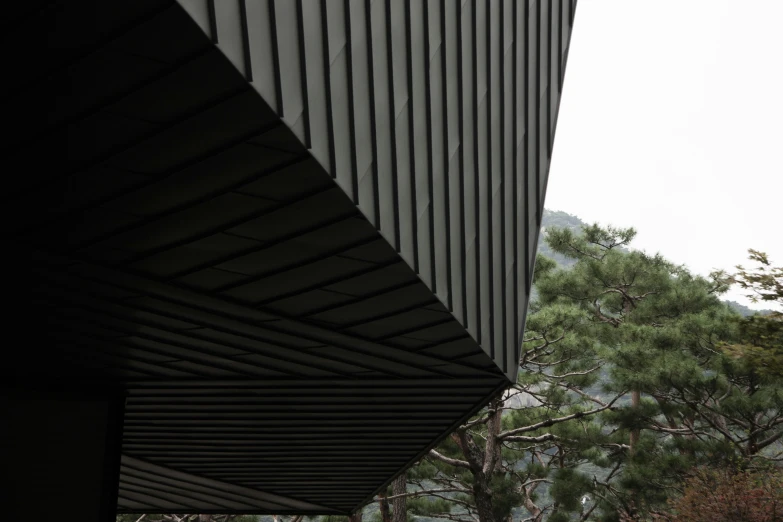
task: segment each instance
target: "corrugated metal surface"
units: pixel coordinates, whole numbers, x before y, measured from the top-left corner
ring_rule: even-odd
[[[191,511],[195,509],[202,513],[244,513],[267,512],[328,513],[333,510],[327,507],[284,497],[204,477],[157,465],[128,456],[123,456],[121,461],[120,476],[120,505],[127,509],[168,513],[178,513]]]
[[[179,0],[183,6],[284,121],[369,220],[510,378],[514,378],[552,147],[575,1],[447,0],[424,2],[387,1],[249,0]]]
[[[123,511],[349,512],[514,378],[573,11],[573,2],[449,1],[436,2],[267,0],[151,1],[108,6],[100,2],[47,3],[9,11],[10,36],[32,42],[21,58],[11,53],[6,62],[10,80],[1,87],[7,125],[15,131],[2,145],[10,174],[3,193],[10,303],[9,336],[25,340],[8,355],[4,381],[39,379],[50,387],[122,388],[127,395],[119,508]]]

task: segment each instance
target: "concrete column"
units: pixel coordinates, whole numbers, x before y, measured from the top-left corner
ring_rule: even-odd
[[[0,473],[5,484],[0,493],[3,517],[12,520],[79,520],[85,522],[107,522],[115,520],[118,488],[124,399],[120,393],[70,392],[51,389],[15,389],[0,389]]]

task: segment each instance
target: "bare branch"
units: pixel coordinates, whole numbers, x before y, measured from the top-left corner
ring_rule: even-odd
[[[468,494],[472,493],[472,490],[465,488],[459,488],[453,487],[451,488],[444,488],[423,490],[385,497],[388,500],[392,500],[398,498],[405,498],[425,496],[434,496],[438,493],[464,493]]]
[[[428,455],[450,465],[467,469],[471,469],[470,464],[466,461],[448,457],[432,449]]]
[[[577,371],[567,373],[559,375],[546,375],[553,379],[562,379],[567,377],[576,376],[581,376],[588,375],[600,369],[604,364],[601,364],[589,369],[581,372]]]
[[[551,426],[555,424],[589,416],[597,414],[610,408],[619,397],[615,397],[612,401],[604,406],[587,411],[576,412],[572,414],[556,418],[544,420],[538,423],[523,427],[510,430],[499,434],[497,438],[509,440],[507,438],[518,434],[532,431]]]

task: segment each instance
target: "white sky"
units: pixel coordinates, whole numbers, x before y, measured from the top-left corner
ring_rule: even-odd
[[[718,0],[579,0],[570,49],[546,199],[547,208],[566,211],[588,222],[635,227],[639,233],[633,246],[665,257],[705,276],[713,268],[729,269],[746,261],[748,247],[767,252],[775,266],[783,265],[783,235],[780,216],[783,205],[783,31],[783,0],[722,1]],[[749,304],[736,291],[727,297]]]

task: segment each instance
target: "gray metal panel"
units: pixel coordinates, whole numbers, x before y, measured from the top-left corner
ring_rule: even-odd
[[[418,2],[407,2],[406,8],[409,48],[408,58],[409,76],[408,88],[410,95],[408,108],[410,113],[410,133],[413,157],[411,162],[413,170],[412,187],[414,196],[412,209],[416,227],[415,235],[416,245],[415,250],[417,271],[424,282],[432,289],[434,288],[434,275],[432,271],[432,250],[433,238],[431,232],[432,210],[432,174],[430,160],[433,139],[427,97],[427,63],[429,59],[427,48],[424,11],[426,6]],[[414,48],[418,52],[411,52]]]
[[[198,26],[214,43],[218,42],[214,24],[214,11],[210,5],[210,0],[179,0],[179,4]]]
[[[504,3],[500,0],[491,5],[488,21],[490,76],[488,97],[489,127],[489,151],[490,155],[488,187],[489,211],[489,257],[490,311],[490,341],[493,347],[492,355],[499,367],[505,371],[506,359],[505,355],[507,343],[503,341],[505,331],[503,326],[504,310],[503,287],[504,266],[503,259],[504,223],[503,219],[505,158],[503,152],[504,130],[501,125],[501,105],[503,101],[501,86],[501,73],[505,65],[501,52],[505,28],[500,16]]]
[[[507,374],[510,367],[516,366],[513,340],[516,339],[516,317],[514,304],[517,292],[515,258],[515,223],[516,217],[514,212],[515,198],[515,149],[516,113],[515,109],[516,85],[515,43],[517,38],[515,31],[515,10],[513,0],[502,0],[500,20],[503,25],[503,36],[500,49],[502,64],[500,84],[501,101],[500,118],[502,168],[501,221],[501,266],[500,277],[502,290],[500,312],[502,319],[502,330],[503,340],[502,344],[503,368]]]
[[[347,23],[350,30],[349,52],[351,66],[353,129],[354,152],[355,155],[358,191],[358,205],[364,214],[377,229],[380,225],[378,203],[377,166],[375,162],[376,150],[374,139],[375,132],[374,123],[374,91],[371,80],[372,71],[368,65],[372,51],[368,30],[370,21],[365,2],[361,0],[351,0]]]
[[[278,59],[279,55],[275,51],[278,46],[278,24],[285,28],[287,20],[281,19],[278,23],[274,0],[259,0],[251,1],[243,0],[242,4],[246,37],[245,45],[250,49],[254,49],[254,53],[249,53],[245,56],[246,74],[246,79],[251,78],[254,86],[271,106],[276,108],[279,115],[285,112],[280,85],[284,82],[290,88],[290,76],[293,71],[288,68],[280,70]],[[278,75],[267,75],[262,72],[269,71],[279,71]],[[294,31],[291,36],[296,37]]]
[[[296,124],[304,121],[307,116],[305,112],[304,93],[305,86],[302,68],[289,64],[297,64],[304,51],[301,45],[303,40],[300,31],[300,21],[297,15],[297,3],[289,1],[267,0],[255,3],[261,4],[259,11],[263,11],[265,6],[270,18],[274,15],[275,25],[266,35],[271,45],[273,70],[280,70],[279,76],[262,73],[254,75],[254,85],[261,82],[274,83],[277,105],[273,104],[274,98],[270,99],[265,98],[271,106],[282,108],[282,119],[295,131],[301,142],[307,142],[304,127]],[[248,0],[248,19],[253,21],[250,6],[253,2]],[[251,31],[251,56],[255,56],[256,46],[252,44],[253,40]],[[267,67],[259,71],[270,71]],[[273,54],[278,49],[277,55]],[[263,92],[259,90],[263,97]]]
[[[446,150],[447,158],[445,166],[447,170],[445,176],[448,190],[447,209],[447,225],[446,230],[448,259],[447,270],[447,278],[450,288],[447,302],[450,308],[464,326],[467,320],[465,300],[464,270],[462,245],[463,241],[463,215],[461,191],[462,187],[461,179],[462,171],[461,131],[463,116],[461,109],[461,64],[460,55],[461,49],[458,12],[458,1],[449,0],[443,2],[441,32],[445,33],[443,37],[442,54],[445,58],[445,66],[442,73],[445,85],[444,95],[446,99],[444,114],[446,121]]]
[[[513,232],[513,248],[515,263],[513,291],[514,297],[514,338],[517,342],[521,339],[524,319],[523,313],[528,294],[526,281],[527,281],[528,266],[525,254],[527,246],[527,194],[526,177],[516,173],[524,173],[527,168],[527,131],[528,127],[527,106],[528,93],[522,87],[527,85],[528,71],[528,43],[527,12],[526,5],[515,1],[513,5],[514,35],[514,74],[513,107],[511,113],[514,118],[514,177],[513,182],[514,202],[512,226]],[[515,354],[517,343],[508,350]],[[516,363],[516,362],[509,367],[509,376]]]
[[[412,100],[408,90],[409,64],[408,20],[406,16],[407,1],[392,1],[387,4],[387,36],[391,50],[390,65],[392,110],[394,119],[393,148],[396,168],[392,174],[396,183],[399,248],[400,255],[418,272],[418,262],[416,250],[418,248],[415,215],[415,194],[414,165],[415,145],[411,131],[413,127],[412,116]]]
[[[243,15],[245,0],[224,0],[217,2],[213,0],[210,7],[214,14],[215,35],[218,39],[221,50],[234,66],[249,82],[252,78],[249,59],[249,50],[247,46],[247,25]]]
[[[551,35],[552,2],[539,3],[540,24],[539,29],[539,65],[540,91],[538,95],[538,134],[539,138],[537,174],[538,178],[537,185],[539,209],[538,214],[538,221],[539,225],[543,210],[544,194],[549,163],[551,138],[549,131],[549,115],[550,105],[549,101],[551,94],[549,69],[550,71]]]
[[[353,122],[353,84],[351,80],[353,67],[348,45],[346,30],[349,22],[343,4],[339,2],[325,2],[326,21],[325,25],[328,36],[329,62],[329,75],[331,99],[326,101],[331,108],[334,157],[332,171],[338,184],[354,203],[358,205],[358,179],[355,154],[355,138]]]
[[[308,131],[310,138],[309,151],[320,163],[325,169],[329,170],[334,178],[335,174],[332,170],[332,129],[329,112],[332,108],[329,104],[329,97],[330,83],[327,76],[326,62],[327,52],[325,48],[326,37],[323,33],[324,29],[323,16],[321,7],[314,1],[300,0],[302,7],[297,16],[301,17],[302,37],[304,52],[301,58],[304,62],[303,68],[306,72],[306,89],[308,113]]]
[[[460,57],[462,64],[461,82],[462,86],[461,100],[462,104],[463,124],[461,129],[463,161],[462,166],[462,206],[464,219],[463,240],[464,255],[466,318],[464,323],[469,333],[478,341],[480,337],[480,296],[478,259],[479,255],[478,236],[478,174],[476,170],[477,142],[477,129],[475,125],[477,118],[477,100],[475,86],[477,72],[474,66],[476,62],[475,35],[475,24],[474,13],[469,2],[465,2],[461,9],[461,26]]]
[[[488,38],[491,33],[487,27],[489,20],[487,2],[473,1],[474,22],[473,60],[475,65],[474,74],[474,106],[475,144],[474,159],[476,182],[473,195],[477,198],[476,213],[477,238],[476,263],[478,294],[478,325],[477,340],[494,359],[494,346],[491,341],[492,331],[490,324],[492,307],[491,302],[491,265],[489,189],[490,179],[490,171],[489,114],[489,67],[490,67]]]
[[[558,105],[574,7],[573,1],[511,3],[506,1],[376,2],[322,2],[300,0],[298,11],[277,1],[277,54],[290,64],[300,57],[299,67],[289,67],[307,77],[305,93],[291,92],[290,98],[306,97],[300,105],[311,108],[302,128],[294,126],[285,110],[282,114],[297,135],[307,134],[311,152],[421,278],[504,371],[513,372],[534,258]],[[215,4],[218,33],[224,19],[237,20],[235,5]],[[241,71],[240,47],[235,38],[226,42],[224,50]],[[268,86],[258,90],[274,108],[276,101]],[[298,39],[293,37],[294,25],[303,27]],[[290,19],[293,12],[303,20],[296,25]],[[267,46],[258,48],[269,63]],[[507,94],[515,85],[520,94]],[[509,317],[508,304],[513,303],[514,312]],[[508,114],[515,106],[517,117]],[[224,49],[218,34],[218,48]]]
[[[372,52],[368,56],[372,63],[372,88],[369,92],[374,95],[375,127],[377,158],[378,193],[385,195],[379,201],[380,223],[376,224],[386,239],[398,252],[400,251],[399,208],[397,199],[395,133],[394,128],[394,107],[392,102],[391,77],[391,47],[387,29],[390,23],[388,15],[388,5],[384,2],[367,2],[371,10],[371,32]]]
[[[428,145],[430,150],[428,170],[430,177],[430,188],[432,200],[430,209],[431,266],[432,288],[443,303],[450,304],[452,298],[449,291],[450,283],[449,279],[450,248],[448,204],[449,195],[448,162],[448,127],[447,118],[448,110],[445,71],[446,63],[445,50],[446,44],[443,32],[443,4],[438,2],[426,3],[425,12],[427,24],[426,28],[428,65],[425,71],[427,75],[427,93],[426,104],[428,112]]]
[[[540,83],[539,78],[541,41],[539,37],[540,26],[539,2],[534,0],[526,15],[527,33],[527,70],[528,76],[526,94],[527,127],[526,138],[526,150],[527,164],[524,178],[526,199],[525,206],[526,248],[523,255],[526,262],[525,279],[525,287],[529,290],[532,280],[532,273],[535,260],[536,242],[536,234],[532,231],[538,227],[539,206],[538,191],[539,152],[541,137],[538,131],[539,127],[539,111]]]
[[[562,58],[561,46],[562,42],[560,33],[562,25],[562,0],[558,0],[552,3],[551,37],[549,62],[550,62],[549,82],[552,87],[553,94],[550,98],[550,131],[555,127],[555,121],[559,104],[559,96],[561,92],[561,86],[560,61]],[[553,142],[554,134],[550,132],[550,141]]]

